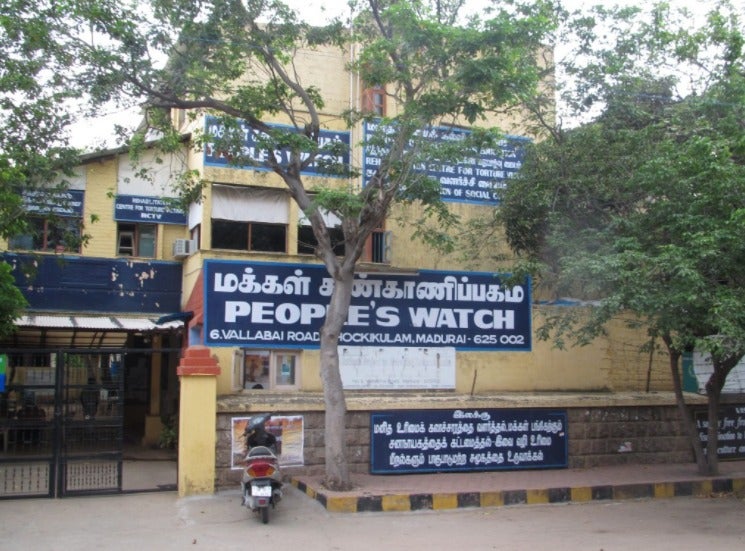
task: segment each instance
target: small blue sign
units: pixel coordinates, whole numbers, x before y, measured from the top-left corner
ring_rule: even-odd
[[[0,392],[5,392],[7,374],[8,358],[6,354],[2,354],[0,357]]]
[[[721,460],[741,460],[745,458],[745,405],[741,404],[721,406],[718,411],[718,438],[717,457]],[[705,453],[708,453],[708,411],[704,408],[694,410],[694,416],[700,440]]]
[[[24,190],[22,194],[25,208],[28,213],[36,213],[44,215],[52,215],[66,217],[77,217],[82,216],[83,212],[84,191],[80,190],[52,191],[40,190]]]
[[[488,409],[484,410],[411,410],[376,412],[371,413],[371,461],[371,474],[389,474],[565,468],[568,463],[567,415],[565,410],[521,409]]]
[[[157,197],[145,196],[121,195],[117,195],[115,199],[115,207],[114,220],[121,221],[139,223],[150,223],[165,224],[186,225],[187,221],[185,213],[168,200]]]

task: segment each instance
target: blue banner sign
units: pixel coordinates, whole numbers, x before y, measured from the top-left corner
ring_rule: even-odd
[[[268,158],[269,152],[259,144],[260,136],[259,132],[249,127],[244,121],[240,121],[244,139],[241,155],[252,162],[238,166],[231,164],[230,158],[223,152],[219,151],[214,142],[206,142],[204,152],[204,166],[221,167],[233,167],[250,170],[267,171],[271,170],[266,163]],[[319,142],[321,150],[314,163],[310,164],[301,174],[308,175],[318,175],[328,177],[336,177],[325,172],[319,167],[319,162],[323,161],[345,166],[349,166],[350,160],[350,133],[346,131],[321,130]],[[227,129],[216,117],[207,117],[205,123],[205,134],[213,139],[221,138]],[[290,149],[281,149],[273,152],[283,166],[289,166]],[[287,125],[269,124],[272,128],[282,129],[293,132],[298,132],[295,128]],[[337,148],[342,143],[344,153],[340,155]]]
[[[722,460],[741,460],[745,458],[745,404],[721,406],[718,413],[718,440],[717,457]],[[701,443],[706,454],[708,451],[708,411],[704,409],[698,409],[693,412]]]
[[[66,217],[79,217],[83,215],[83,210],[84,190],[78,190],[54,191],[36,190],[23,190],[23,194],[24,207],[28,213],[36,213],[44,215],[52,215]]]
[[[412,410],[377,412],[371,413],[371,474],[386,474],[507,470],[549,468],[566,468],[568,460],[567,416],[565,410],[521,409],[489,409],[485,410]]]
[[[433,163],[419,166],[417,170],[438,181],[441,186],[441,197],[443,201],[472,203],[494,205],[498,203],[498,191],[506,186],[507,181],[517,173],[522,165],[524,154],[524,147],[530,140],[524,137],[509,136],[501,140],[499,149],[484,149],[478,158],[470,158],[451,164]],[[363,167],[363,181],[366,185],[379,168],[386,151],[379,147],[367,145],[364,150]],[[425,138],[440,142],[462,140],[469,134],[469,130],[451,127],[433,127],[423,132]],[[367,144],[378,133],[387,130],[378,122],[367,122],[364,128],[364,139]]]
[[[8,362],[8,358],[6,354],[0,354],[0,392],[5,392],[6,388],[6,382]]]
[[[118,221],[141,223],[145,222],[152,223],[186,225],[187,221],[185,213],[169,201],[158,197],[123,195],[117,195],[115,199],[115,210],[114,219]]]
[[[512,287],[502,285],[498,276],[486,273],[423,271],[414,275],[356,274],[353,288],[351,307],[339,344],[349,346],[396,346],[453,347],[459,350],[485,350],[529,351],[531,347],[531,311],[530,282]],[[235,346],[301,348],[319,348],[320,332],[333,288],[333,280],[322,265],[207,260],[204,264],[205,276],[205,345],[210,346]]]

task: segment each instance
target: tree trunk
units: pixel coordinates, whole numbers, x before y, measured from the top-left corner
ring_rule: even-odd
[[[324,484],[329,490],[342,491],[352,489],[346,454],[346,405],[339,364],[338,344],[341,331],[346,320],[350,302],[354,273],[350,272],[335,276],[335,284],[325,322],[321,330],[321,375],[323,382],[325,409],[325,479]]]
[[[705,474],[710,475],[718,475],[719,471],[718,467],[719,463],[718,456],[718,436],[719,430],[718,417],[722,391],[729,373],[737,364],[743,355],[739,354],[735,355],[729,354],[722,356],[712,354],[712,361],[713,371],[706,385],[706,391],[708,399],[708,413],[707,417],[708,421],[707,438],[707,458],[708,468]]]
[[[686,432],[693,450],[699,474],[704,474],[708,468],[706,455],[704,453],[695,421],[685,402],[679,368],[681,353],[676,350],[671,348],[669,339],[663,339],[667,345],[670,361],[670,366],[677,406],[684,429]]]
[[[706,456],[707,464],[707,468],[705,472],[699,472],[703,475],[718,475],[718,431],[718,416],[721,392],[721,388],[713,388],[709,389],[709,385],[707,385],[708,408],[707,451]]]

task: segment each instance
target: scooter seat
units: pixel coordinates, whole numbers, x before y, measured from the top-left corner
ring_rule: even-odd
[[[276,455],[272,451],[272,450],[267,447],[263,446],[255,446],[249,450],[247,455],[247,459],[251,458],[266,457],[276,458]]]

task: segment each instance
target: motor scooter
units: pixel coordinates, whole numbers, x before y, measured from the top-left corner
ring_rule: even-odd
[[[251,419],[244,433],[248,452],[242,477],[242,483],[243,505],[252,511],[260,513],[261,520],[265,525],[269,520],[269,507],[275,508],[282,497],[282,478],[276,453],[276,437],[266,431],[265,424],[270,418],[271,414],[265,414]]]

